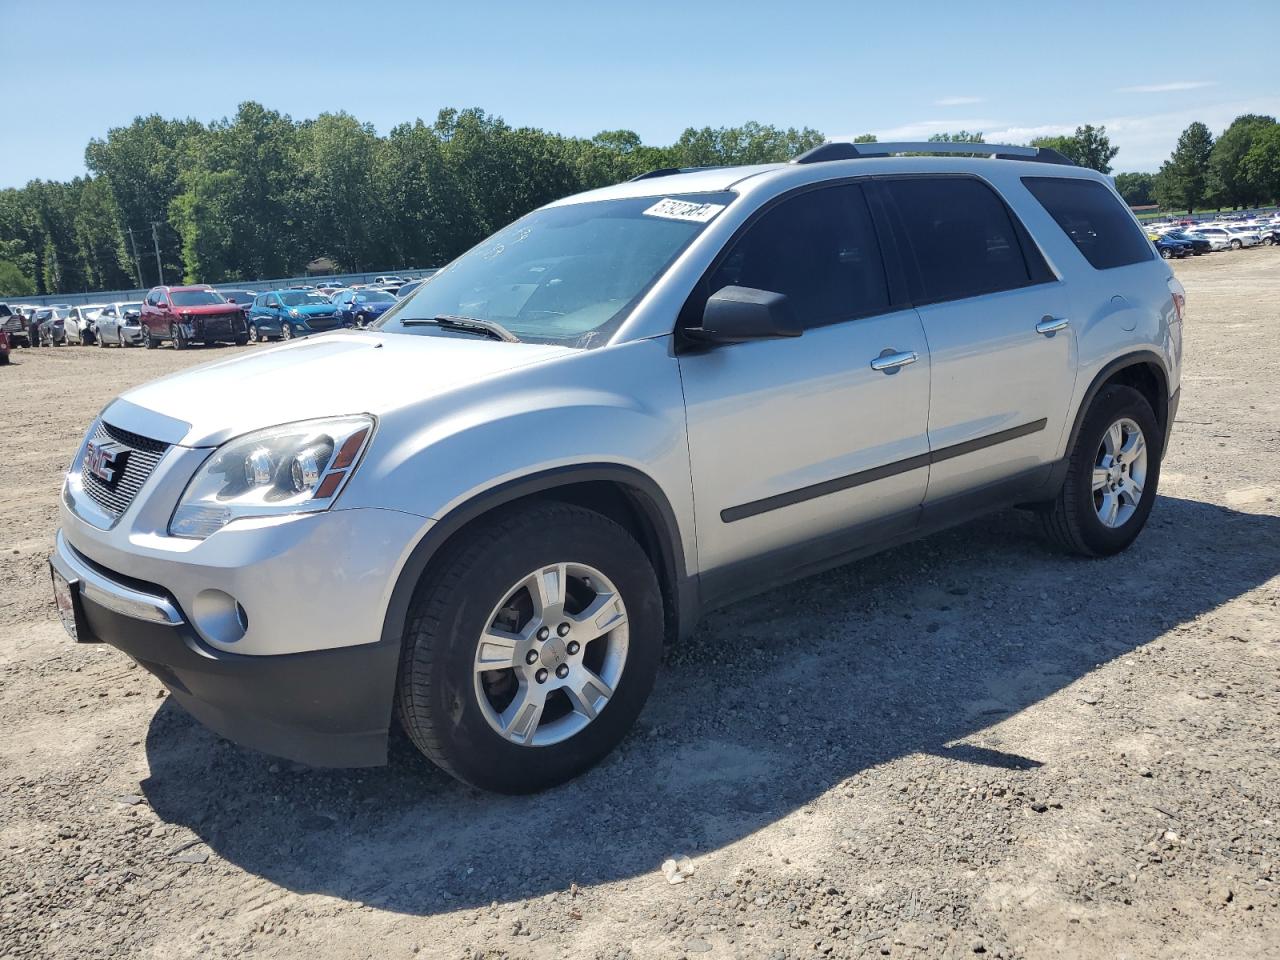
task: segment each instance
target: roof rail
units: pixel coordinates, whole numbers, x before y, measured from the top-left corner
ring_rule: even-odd
[[[692,167],[677,167],[661,168],[649,171],[630,178],[627,182],[632,182],[672,175],[718,169],[722,169],[722,166],[694,166]]]
[[[1061,153],[1051,148],[996,144],[934,141],[924,142],[875,142],[829,141],[803,153],[791,162],[801,164],[864,158],[881,158],[905,153],[940,154],[972,154],[997,159],[1030,161],[1069,165],[1076,165]]]

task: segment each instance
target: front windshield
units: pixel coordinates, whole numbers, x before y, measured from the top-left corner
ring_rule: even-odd
[[[280,296],[282,301],[286,306],[313,305],[325,305],[329,304],[328,299],[320,295],[314,293],[302,291],[281,292]]]
[[[395,302],[397,298],[384,291],[362,291],[357,294],[355,298],[357,302],[368,303]]]
[[[444,316],[497,322],[523,341],[585,347],[602,344],[649,288],[692,241],[736,196],[728,192],[596,201],[538,210],[500,231],[427,280],[375,325],[388,332],[437,334],[440,328],[412,323]]]
[[[171,296],[174,306],[199,306],[215,304],[221,304],[226,302],[220,295],[212,291],[172,291]]]

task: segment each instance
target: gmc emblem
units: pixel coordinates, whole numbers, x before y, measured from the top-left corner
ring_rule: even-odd
[[[87,444],[84,461],[84,468],[109,486],[114,482],[119,471],[123,466],[123,458],[129,448],[124,444],[114,441],[101,442],[91,441]]]

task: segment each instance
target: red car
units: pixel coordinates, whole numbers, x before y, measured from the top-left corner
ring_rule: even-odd
[[[248,332],[243,313],[239,306],[228,301],[208,285],[176,287],[161,286],[151,289],[143,303],[141,317],[143,339],[147,348],[153,348],[165,341],[171,341],[176,349],[183,349],[193,343],[209,344],[222,341],[244,346],[248,341]]]

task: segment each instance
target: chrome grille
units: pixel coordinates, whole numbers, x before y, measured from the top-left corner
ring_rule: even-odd
[[[93,473],[81,470],[81,480],[84,491],[100,506],[114,516],[119,517],[131,503],[169,447],[168,444],[111,426],[99,420],[92,439],[97,442],[115,441],[126,446],[123,470],[113,483],[107,484]]]

